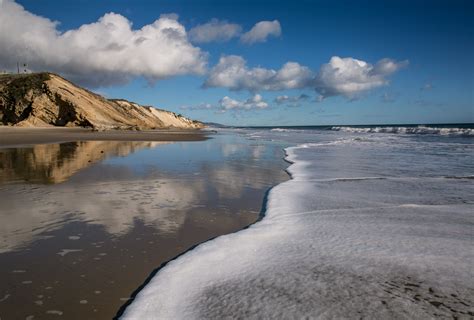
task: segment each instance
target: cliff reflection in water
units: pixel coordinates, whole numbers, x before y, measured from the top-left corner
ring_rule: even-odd
[[[253,151],[263,146],[253,146],[242,139],[237,145],[238,154],[224,152],[228,142],[223,137],[204,142],[172,143],[155,148],[161,143],[145,142],[81,142],[33,146],[29,148],[0,149],[1,162],[0,175],[0,253],[28,248],[34,241],[50,237],[53,232],[62,228],[70,222],[79,222],[91,225],[100,225],[109,235],[120,236],[127,234],[138,221],[164,235],[176,234],[188,218],[220,213],[232,215],[235,221],[240,213],[243,220],[253,219],[248,216],[257,217],[256,203],[261,203],[266,189],[286,179],[286,175],[282,170],[283,164],[279,161],[272,166],[268,154],[262,158]],[[221,223],[226,224],[225,216],[221,216]]]
[[[108,157],[117,156],[125,156],[138,150],[146,148],[151,148],[167,142],[131,142],[109,141],[79,141],[59,144],[49,144],[35,145],[31,147],[13,148],[0,149],[0,183],[4,183],[22,181],[27,181],[35,183],[46,183],[51,184],[64,182],[80,170],[90,166],[93,164],[101,161]]]

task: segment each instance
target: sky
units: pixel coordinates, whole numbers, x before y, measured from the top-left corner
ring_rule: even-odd
[[[306,125],[474,123],[474,1],[245,1],[183,1],[108,0],[102,1],[0,0],[0,70],[15,71],[17,62],[26,63],[29,71],[52,71],[109,98],[120,98],[173,111],[198,120],[233,125],[271,126]]]

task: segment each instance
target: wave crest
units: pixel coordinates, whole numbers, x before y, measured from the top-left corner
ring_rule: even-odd
[[[474,136],[474,129],[470,128],[452,128],[417,126],[419,127],[355,127],[339,126],[335,126],[330,129],[334,131],[339,131],[355,133],[381,133],[404,134],[423,134],[446,135],[473,136]]]

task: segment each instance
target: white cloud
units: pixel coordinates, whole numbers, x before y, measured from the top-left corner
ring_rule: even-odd
[[[289,62],[284,65],[279,70],[265,69],[260,67],[249,69],[246,64],[246,62],[241,56],[225,56],[221,57],[217,65],[213,67],[204,84],[204,87],[224,87],[233,90],[247,90],[253,92],[264,90],[271,90],[275,91],[287,89],[295,89],[305,87],[312,78],[314,74],[306,67],[302,66],[295,62]]]
[[[279,104],[284,103],[290,100],[290,97],[287,95],[283,95],[281,96],[277,96],[274,101]]]
[[[176,19],[177,15],[168,15],[162,16],[152,24],[146,25],[138,30],[133,30],[131,22],[121,15],[112,13],[106,14],[94,23],[82,25],[77,29],[61,32],[57,28],[58,23],[31,13],[11,0],[0,1],[0,68],[13,69],[17,61],[26,62],[32,70],[46,70],[60,73],[75,81],[92,86],[102,86],[127,82],[131,77],[141,76],[153,81],[184,74],[202,74],[206,71],[207,55],[188,41],[185,28]]]
[[[215,110],[215,113],[224,113],[227,111],[239,111],[243,110],[245,111],[254,110],[265,109],[269,107],[269,105],[263,98],[260,94],[256,94],[245,100],[237,100],[226,96],[219,100],[217,104],[204,103],[194,106],[181,106],[180,108],[184,110]]]
[[[269,36],[278,37],[281,35],[281,28],[280,24],[278,20],[271,21],[262,21],[255,24],[252,29],[241,36],[241,42],[248,44],[252,44],[258,42],[265,42]]]
[[[220,21],[215,18],[208,22],[209,23],[202,24],[192,28],[189,32],[189,37],[193,43],[207,43],[215,41],[219,41],[221,42],[228,41],[231,39],[240,35],[242,31],[242,27],[240,25],[232,23],[228,23],[227,21]]]
[[[246,33],[242,34],[242,27],[238,24],[228,22],[224,20],[219,20],[213,17],[209,22],[195,26],[189,32],[189,37],[192,42],[196,43],[223,42],[231,40],[231,39],[240,36],[241,43],[250,44],[261,42],[265,42],[269,36],[278,37],[281,35],[281,27],[279,21],[276,20],[272,21],[261,21],[257,23]]]
[[[265,102],[262,96],[256,93],[255,95],[248,99],[244,101],[236,100],[226,96],[219,101],[219,105],[223,111],[232,110],[243,110],[260,109],[264,109],[269,106],[267,102]]]
[[[278,104],[291,103],[294,105],[292,106],[297,106],[299,102],[306,100],[308,100],[310,97],[308,95],[304,94],[299,94],[301,95],[289,97],[291,96],[285,95],[277,96],[274,100],[274,102]]]
[[[316,91],[324,97],[335,96],[340,95],[350,99],[354,99],[364,92],[374,88],[386,85],[390,82],[386,78],[408,64],[408,61],[397,62],[386,58],[379,61],[374,65],[361,60],[358,60],[350,57],[346,58],[341,58],[337,56],[333,56],[327,64],[322,65],[318,74],[315,80],[315,85]]]
[[[389,83],[388,77],[408,64],[408,60],[399,62],[386,58],[378,61],[375,65],[349,57],[343,58],[335,56],[330,59],[329,63],[323,64],[317,74],[312,71],[307,67],[294,62],[286,62],[279,70],[267,69],[259,67],[249,69],[245,60],[239,56],[222,56],[217,65],[212,68],[205,82],[203,87],[222,87],[237,91],[246,90],[251,92],[266,91],[276,91],[307,88],[315,89],[320,95],[319,101],[330,96],[343,96],[349,99],[358,98],[362,93]]]

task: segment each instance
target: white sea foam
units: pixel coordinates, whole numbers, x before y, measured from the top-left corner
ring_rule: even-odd
[[[123,319],[214,319],[237,318],[258,319],[291,318],[400,318],[425,319],[446,316],[468,317],[469,307],[474,304],[474,251],[465,248],[472,248],[474,185],[472,179],[445,179],[444,176],[470,176],[473,171],[471,148],[450,158],[448,149],[441,153],[439,148],[449,148],[449,144],[441,145],[417,142],[417,146],[375,142],[367,143],[346,135],[331,141],[321,140],[303,143],[286,149],[287,161],[294,163],[287,169],[293,178],[273,188],[269,194],[265,218],[247,229],[209,241],[168,264],[146,285],[123,315]],[[432,178],[432,172],[441,178]]]
[[[335,126],[330,129],[336,131],[342,131],[354,133],[382,133],[405,134],[428,134],[451,135],[470,136],[474,136],[474,129],[470,128],[453,128],[431,127],[424,126],[410,127],[355,127]]]
[[[430,127],[421,125],[416,127],[396,126],[380,126],[362,127],[340,126],[334,126],[329,129],[335,131],[340,131],[354,133],[382,133],[405,134],[425,134],[448,135],[474,136],[474,129],[472,128],[439,127]],[[274,128],[270,130],[271,132],[288,133],[316,133],[320,130],[313,130],[309,127],[306,129],[282,128]]]
[[[301,130],[290,129],[284,128],[283,128],[274,128],[270,130],[273,132],[296,132]]]
[[[83,250],[81,249],[61,249],[61,251],[59,252],[57,252],[57,254],[63,257],[70,253],[80,252]]]
[[[320,131],[318,130],[312,130],[312,129],[308,127],[307,129],[299,128],[301,129],[291,128],[274,128],[270,130],[271,132],[288,133],[313,133],[311,134],[317,133]]]

